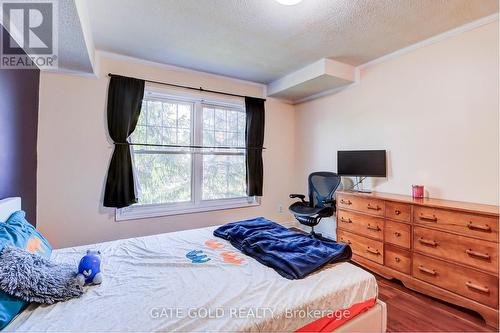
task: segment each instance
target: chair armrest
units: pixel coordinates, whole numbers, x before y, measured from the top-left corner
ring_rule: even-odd
[[[329,200],[323,200],[322,203],[325,204],[331,204],[333,207],[336,203],[336,200],[335,199],[331,199]]]
[[[308,203],[303,199],[305,199],[305,195],[301,194],[290,194],[289,197],[293,199],[295,198],[299,198],[303,203]]]
[[[336,200],[333,198],[329,200],[323,200],[322,203],[326,205],[329,204],[330,204],[329,208],[333,209],[333,212],[336,212]]]

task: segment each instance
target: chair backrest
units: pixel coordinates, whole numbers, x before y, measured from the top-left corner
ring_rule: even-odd
[[[315,172],[310,174],[308,178],[309,200],[311,207],[323,207],[326,205],[322,202],[326,200],[329,201],[333,198],[333,196],[341,181],[341,177],[335,173],[331,172]]]

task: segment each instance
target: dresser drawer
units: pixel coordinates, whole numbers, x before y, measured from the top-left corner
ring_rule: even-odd
[[[468,236],[486,240],[498,242],[498,218],[471,214],[454,211],[416,206],[414,209],[414,214],[413,219],[414,223],[426,226],[430,226],[441,229],[454,232]]]
[[[372,199],[368,198],[360,197],[352,195],[347,195],[342,193],[337,195],[337,207],[341,209],[342,208],[353,210],[374,215],[383,216],[385,215],[384,202],[383,200]]]
[[[486,305],[494,308],[498,308],[498,278],[494,276],[471,269],[467,269],[463,267],[414,253],[413,256],[413,276],[416,278],[448,290]]]
[[[389,267],[396,270],[409,275],[411,268],[411,256],[409,252],[386,244],[385,249],[384,260],[384,264]]]
[[[388,218],[404,222],[411,222],[411,206],[408,204],[399,203],[386,201],[385,204],[385,216]]]
[[[380,240],[384,239],[383,238],[384,226],[384,218],[375,217],[343,210],[339,210],[337,213],[337,225],[339,228],[370,237]]]
[[[498,244],[496,243],[450,234],[445,232],[414,226],[414,250],[420,252],[474,267],[493,273],[498,273]]]
[[[361,236],[350,233],[345,231],[339,230],[337,233],[337,238],[339,242],[346,243],[350,245],[353,252],[358,255],[365,258],[376,262],[383,265],[383,252],[383,243],[379,241],[374,240]]]
[[[405,248],[410,249],[411,245],[411,226],[407,224],[395,222],[387,221],[385,223],[385,242],[397,245]]]

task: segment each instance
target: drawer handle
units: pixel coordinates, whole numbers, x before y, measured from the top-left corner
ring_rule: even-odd
[[[489,254],[485,254],[480,252],[473,251],[472,249],[467,249],[465,252],[470,256],[479,258],[487,260],[491,259],[490,258]]]
[[[477,285],[469,281],[465,283],[467,287],[471,288],[484,293],[489,293],[489,288],[487,286],[485,287]]]
[[[438,273],[435,270],[426,268],[424,266],[420,265],[419,264],[418,268],[420,271],[434,276]]]
[[[349,218],[347,219],[343,217],[341,217],[340,220],[341,222],[348,223],[352,223],[352,220]]]
[[[395,231],[394,234],[396,237],[400,237],[401,235],[401,233],[397,231]]]
[[[375,207],[374,207],[369,204],[367,205],[367,209],[378,211],[381,209],[378,205]]]
[[[377,232],[381,230],[379,227],[380,226],[371,226],[369,223],[367,226],[367,229],[375,231],[377,231]]]
[[[435,247],[439,244],[436,241],[430,240],[425,239],[421,237],[420,239],[419,237],[419,242],[422,244],[434,247]]]
[[[401,211],[396,209],[395,211],[395,215],[400,215],[401,213]]]
[[[345,241],[347,240],[343,240],[345,239],[341,237],[340,240],[341,242],[346,243],[350,245],[353,243],[349,240]]]
[[[398,263],[402,260],[398,257],[395,257],[395,261]]]
[[[348,205],[350,205],[353,203],[349,200],[345,201],[346,200],[342,199],[341,198],[340,203]]]
[[[487,225],[478,225],[471,223],[473,222],[468,222],[470,223],[466,226],[470,229],[483,231],[487,232],[491,232],[491,227]]]
[[[437,222],[438,218],[434,215],[432,217],[430,216],[421,215],[419,218],[422,220],[426,221]]]
[[[373,249],[369,247],[366,248],[367,252],[377,255],[380,255],[380,253],[377,249]]]

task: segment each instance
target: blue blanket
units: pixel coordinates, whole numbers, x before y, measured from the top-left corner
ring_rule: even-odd
[[[329,263],[334,263],[349,260],[353,254],[349,245],[318,240],[306,234],[291,231],[285,227],[264,218],[260,217],[254,219],[230,223],[222,226],[214,231],[214,235],[228,240],[232,245],[244,253],[252,257],[261,263],[274,269],[282,276],[289,279],[301,279]]]

